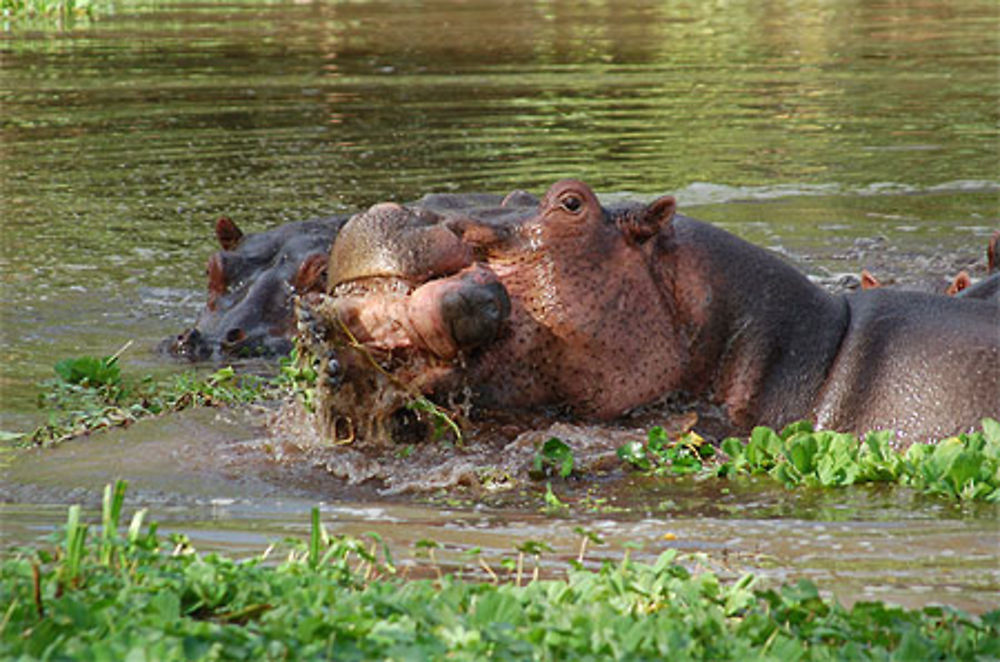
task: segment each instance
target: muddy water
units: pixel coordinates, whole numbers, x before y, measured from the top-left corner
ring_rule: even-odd
[[[867,269],[904,287],[937,287],[961,268],[982,275],[985,241],[998,220],[996,7],[990,2],[746,1],[723,3],[295,3],[155,3],[155,9],[126,10],[59,32],[11,31],[0,35],[0,219],[3,241],[0,274],[0,430],[24,430],[38,421],[35,385],[62,356],[112,353],[132,340],[123,358],[127,371],[160,374],[183,369],[151,351],[157,342],[190,322],[201,304],[213,220],[227,213],[248,231],[432,191],[540,191],[559,177],[578,176],[609,196],[676,194],[684,211],[776,250],[824,283]],[[997,601],[1000,538],[996,507],[956,507],[898,492],[789,493],[769,486],[645,484],[618,473],[599,479],[591,506],[568,520],[543,515],[521,500],[451,494],[454,506],[338,480],[318,464],[277,459],[257,424],[235,413],[194,412],[47,450],[16,455],[4,474],[0,508],[4,545],[32,540],[62,519],[66,502],[97,503],[99,487],[116,475],[133,480],[135,504],[146,503],[168,528],[190,532],[200,546],[249,553],[277,537],[304,531],[309,505],[321,501],[331,528],[351,532],[375,530],[403,547],[421,537],[506,555],[517,540],[542,538],[572,555],[579,525],[601,531],[609,540],[605,554],[620,556],[624,541],[641,541],[648,555],[668,545],[708,553],[712,563],[783,579],[809,575],[847,600],[871,595],[913,604],[942,601],[983,610]],[[555,487],[570,501],[588,498],[582,485]]]

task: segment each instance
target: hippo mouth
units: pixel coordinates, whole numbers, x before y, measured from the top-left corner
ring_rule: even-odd
[[[501,334],[512,309],[507,290],[492,270],[475,259],[474,251],[441,215],[388,203],[377,205],[346,224],[331,251],[327,294],[309,298],[305,317],[321,328],[312,351],[322,357],[322,379],[318,389],[319,411],[328,436],[341,441],[356,438],[403,441],[426,436],[431,422],[414,411],[413,402],[443,401],[449,409],[457,406],[454,395],[468,390],[463,383],[463,368],[471,355],[494,342]]]
[[[216,338],[203,333],[194,326],[175,336],[166,339],[160,343],[160,350],[179,359],[195,362],[214,360],[220,360],[224,357],[229,358],[266,358],[288,354],[292,347],[292,343],[288,338],[276,333],[251,335],[239,328],[230,329],[222,338]]]
[[[406,208],[392,203],[383,203],[356,217],[345,227],[331,251],[328,288],[341,324],[360,342],[374,349],[425,352],[445,361],[493,341],[510,312],[510,300],[504,287],[489,268],[475,260],[474,251],[442,216],[426,210]]]

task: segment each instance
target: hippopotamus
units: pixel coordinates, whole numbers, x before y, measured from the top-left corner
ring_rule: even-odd
[[[292,346],[291,337],[294,326],[292,299],[294,294],[325,291],[329,250],[334,238],[348,216],[342,215],[286,224],[266,232],[246,234],[227,216],[216,221],[215,232],[221,250],[209,257],[206,270],[208,277],[208,301],[192,327],[162,343],[161,347],[175,356],[192,360],[205,360],[227,356],[265,356],[287,354]]]
[[[960,297],[988,300],[1000,304],[1000,230],[994,232],[988,244],[987,251],[987,277],[973,284],[969,278],[965,286],[958,289],[955,294]]]
[[[567,179],[554,184],[539,201],[526,194],[511,195],[488,213],[442,212],[385,203],[353,217],[341,230],[329,257],[327,294],[310,294],[302,300],[301,328],[320,364],[319,407],[328,430],[342,436],[391,431],[415,416],[404,403],[429,400],[449,409],[540,412],[602,422],[667,403],[697,411],[713,436],[744,434],[759,423],[777,427],[806,418],[821,428],[860,433],[875,429],[895,430],[899,444],[940,439],[976,427],[983,417],[1000,414],[1000,306],[991,301],[882,289],[835,295],[825,291],[780,258],[717,227],[678,214],[674,197],[604,207],[585,183]]]
[[[988,243],[986,254],[987,258],[986,277],[974,283],[968,271],[962,270],[952,279],[944,290],[944,294],[951,296],[957,296],[966,298],[990,300],[1000,304],[1000,266],[997,253],[1000,242],[1000,230],[994,232]],[[866,290],[884,287],[882,282],[866,269],[862,269],[860,279],[860,285],[862,289]]]
[[[206,269],[208,280],[208,299],[193,326],[161,342],[160,349],[176,357],[197,361],[254,356],[272,357],[288,354],[293,346],[292,338],[295,327],[293,308],[293,297],[325,290],[330,249],[336,234],[351,214],[341,214],[286,224],[265,232],[245,234],[229,217],[220,217],[215,225],[215,233],[220,249],[209,258]],[[437,213],[455,213],[496,207],[504,199],[497,194],[428,194],[409,205]]]

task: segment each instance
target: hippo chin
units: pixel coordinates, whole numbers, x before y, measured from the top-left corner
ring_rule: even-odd
[[[847,295],[830,295],[780,259],[715,227],[675,214],[674,198],[604,209],[585,184],[567,179],[552,186],[539,203],[521,193],[486,214],[426,210],[383,203],[345,224],[330,254],[328,293],[308,296],[301,317],[312,349],[323,361],[319,411],[333,434],[389,436],[412,425],[415,415],[403,405],[422,395],[449,407],[459,403],[482,409],[551,410],[590,420],[609,420],[644,406],[681,399],[715,424],[710,435],[745,433],[756,424],[778,425],[809,418],[822,427],[855,432],[893,428],[902,444],[937,439],[975,427],[983,417],[1000,413],[1000,306],[991,301],[879,289]]]

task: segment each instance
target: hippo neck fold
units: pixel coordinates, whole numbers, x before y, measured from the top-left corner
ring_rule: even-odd
[[[690,343],[690,364],[684,390],[723,408],[730,427],[744,432],[762,419],[777,427],[809,416],[848,327],[849,311],[845,299],[827,294],[790,265],[766,251],[710,225],[678,216],[663,265],[668,273],[664,278],[683,320],[687,320]]]

